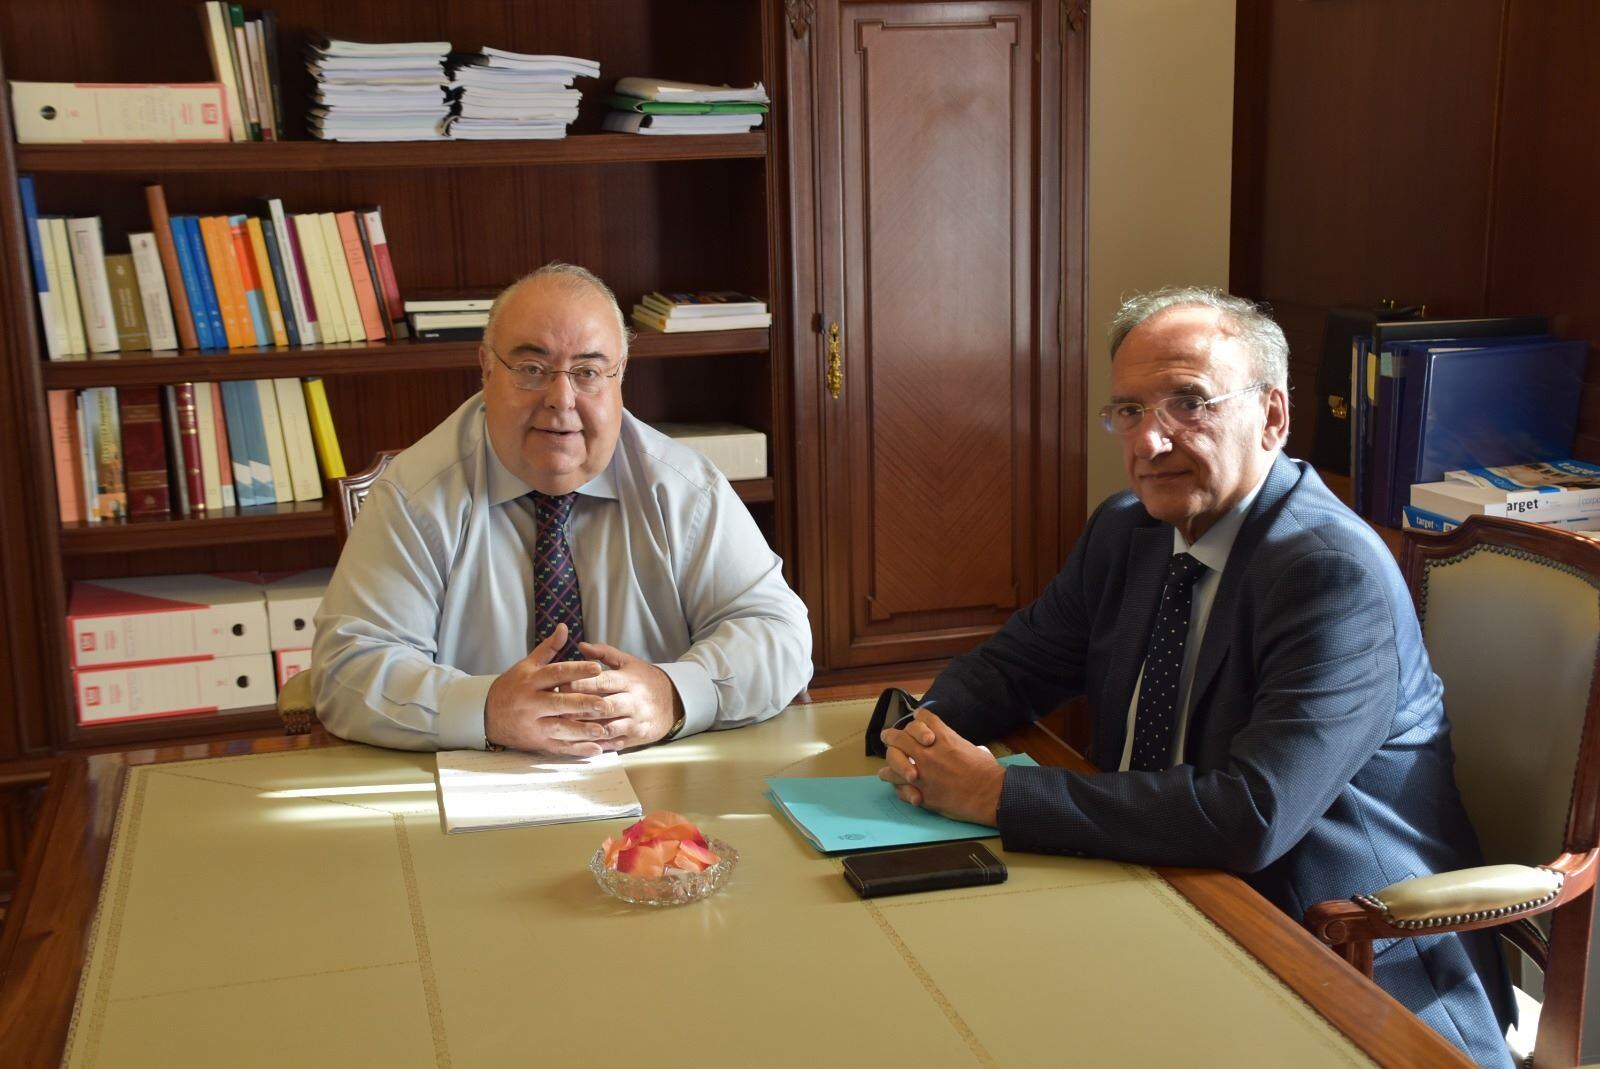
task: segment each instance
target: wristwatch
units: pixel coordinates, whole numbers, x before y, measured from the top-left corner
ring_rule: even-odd
[[[680,733],[685,724],[685,718],[682,712],[678,712],[675,716],[675,720],[669,731],[658,741],[662,743],[672,741]]]

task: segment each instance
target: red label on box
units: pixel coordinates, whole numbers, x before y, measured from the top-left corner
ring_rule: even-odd
[[[96,686],[89,686],[84,688],[84,699],[86,705],[94,706],[100,704],[100,689]]]

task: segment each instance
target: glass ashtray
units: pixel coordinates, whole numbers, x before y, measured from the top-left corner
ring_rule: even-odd
[[[724,841],[708,836],[707,845],[720,858],[717,863],[700,872],[672,872],[653,878],[621,873],[604,865],[604,848],[596,850],[591,859],[589,867],[600,887],[609,894],[629,904],[652,906],[668,906],[686,904],[706,897],[718,891],[727,880],[738,860],[737,851]]]

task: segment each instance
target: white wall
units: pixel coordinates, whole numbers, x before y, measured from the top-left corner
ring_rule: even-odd
[[[1087,505],[1091,511],[1108,495],[1126,486],[1118,442],[1099,428],[1096,414],[1109,396],[1108,324],[1123,294],[1170,284],[1228,285],[1235,9],[1233,0],[1099,0],[1090,6],[1089,77],[1087,366]]]

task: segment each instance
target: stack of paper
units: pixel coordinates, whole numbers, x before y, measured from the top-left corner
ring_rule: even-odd
[[[650,78],[628,77],[617,81],[614,92],[608,99],[613,109],[604,119],[603,128],[610,131],[656,135],[745,133],[760,125],[770,101],[760,82],[747,87],[715,86]]]
[[[442,139],[441,126],[449,111],[443,87],[445,61],[450,47],[448,42],[365,43],[324,39],[308,46],[307,65],[315,81],[307,123],[313,137],[345,141],[393,141]]]
[[[565,137],[568,126],[577,116],[581,92],[572,86],[575,77],[598,78],[599,64],[592,60],[555,55],[527,55],[486,47],[480,53],[451,57],[449,69],[452,114],[445,128],[449,136],[459,139],[555,139]]]
[[[890,784],[873,776],[848,777],[768,777],[768,796],[820,852],[831,853],[952,840],[998,836],[996,828],[952,820],[901,801]],[[1037,765],[1028,755],[1014,755],[999,759],[1002,765]]]
[[[441,813],[446,833],[642,816],[643,810],[615,752],[588,758],[572,758],[507,751],[441,751],[436,756]]]

